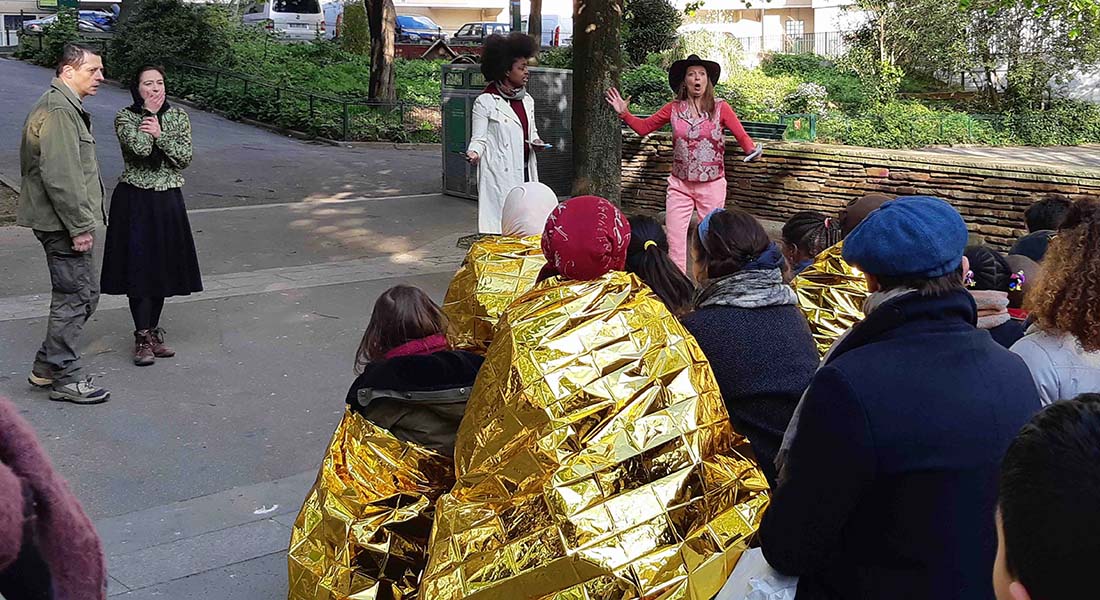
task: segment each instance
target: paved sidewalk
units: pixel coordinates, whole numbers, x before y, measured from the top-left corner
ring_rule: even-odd
[[[167,302],[162,320],[179,355],[143,369],[130,363],[132,325],[124,298],[105,296],[82,336],[85,370],[114,393],[109,403],[89,408],[51,401],[25,383],[26,370],[45,329],[49,285],[41,249],[28,231],[12,227],[0,229],[0,393],[16,403],[99,528],[107,552],[112,597],[187,600],[269,600],[286,596],[286,556],[290,528],[344,407],[343,398],[353,378],[352,361],[376,296],[394,283],[417,284],[439,301],[464,253],[455,243],[476,226],[476,204],[464,200],[434,194],[191,210],[207,291]]]
[[[286,591],[286,553],[293,524],[302,501],[316,477],[316,471],[307,472],[273,481],[231,489],[218,493],[100,520],[95,523],[105,547],[110,575],[108,596],[129,599],[158,598],[212,598],[227,600],[285,597]]]

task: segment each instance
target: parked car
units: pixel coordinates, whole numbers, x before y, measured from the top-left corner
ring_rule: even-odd
[[[272,1],[253,4],[241,18],[246,25],[262,26],[277,33],[289,40],[300,41],[311,41],[319,35],[324,36],[326,31],[325,19],[319,0],[270,0]]]
[[[398,15],[396,19],[396,42],[401,43],[418,43],[423,42],[432,43],[441,39],[446,40],[447,38],[441,27],[428,17],[420,15]]]
[[[110,12],[94,10],[79,10],[78,15],[78,30],[82,32],[103,32],[112,30],[115,19],[114,15]],[[57,19],[57,15],[53,14],[37,19],[23,22],[23,28],[28,32],[40,33],[48,25],[54,23]]]
[[[570,46],[572,42],[573,28],[572,15],[542,15],[541,44],[542,47],[547,47]],[[528,31],[528,17],[524,17],[522,21],[522,31]]]
[[[464,24],[450,40],[451,44],[481,44],[485,37],[494,34],[500,34],[507,35],[510,31],[510,25],[507,23],[491,22],[477,22]]]

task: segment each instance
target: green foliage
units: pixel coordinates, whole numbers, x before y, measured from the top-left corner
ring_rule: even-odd
[[[365,55],[370,55],[370,32],[365,5],[360,1],[353,1],[345,4],[339,34],[339,39],[343,49],[354,54]]]
[[[622,93],[624,97],[632,97],[632,107],[639,112],[652,113],[668,102],[673,97],[669,87],[667,71],[650,65],[644,65],[623,73],[621,80]]]
[[[784,99],[783,112],[786,113],[825,115],[828,110],[828,90],[820,84],[809,82],[799,84],[795,91],[790,94]]]
[[[760,68],[767,76],[786,75],[807,76],[829,69],[829,63],[823,58],[814,54],[788,54],[770,53],[762,59]]]
[[[700,30],[685,33],[680,35],[674,48],[670,50],[668,58],[672,61],[685,58],[691,54],[696,54],[702,58],[716,62],[722,67],[723,78],[734,71],[741,70],[741,60],[743,53],[743,49],[737,38],[725,33]]]
[[[797,77],[789,75],[770,77],[758,69],[737,71],[724,78],[723,83],[717,87],[716,94],[728,101],[742,120],[762,122],[776,122],[782,113],[803,111],[787,111],[787,101],[797,90],[801,82]]]
[[[1100,21],[1100,3],[1095,0],[994,0],[990,1],[974,0],[959,0],[959,5],[965,10],[975,9],[986,10],[992,13],[1001,10],[1020,8],[1029,11],[1037,18],[1048,16],[1066,24],[1068,28],[1067,32],[1070,39],[1076,39],[1089,30],[1092,25]]]
[[[226,45],[229,14],[223,8],[194,4],[186,4],[179,0],[143,0],[119,27],[110,45],[105,67],[110,76],[125,81],[135,76],[138,67],[148,64],[160,64],[177,57],[183,57],[192,62],[213,63],[224,57]]]
[[[818,137],[824,141],[883,148],[917,148],[935,145],[964,144],[1003,145],[1071,145],[1100,142],[1100,106],[1086,102],[1060,101],[1047,111],[1030,111],[992,115],[972,115],[950,110],[935,110],[914,101],[888,103],[872,113],[851,117],[840,114],[830,114],[828,118],[818,121]]]
[[[40,39],[34,35],[21,36],[17,57],[24,59],[45,67],[55,67],[60,60],[64,46],[71,42],[79,41],[77,10],[69,8],[62,8],[57,13],[58,17],[54,22],[44,27]]]
[[[682,22],[682,14],[669,0],[625,0],[622,21],[622,40],[625,51],[632,64],[639,65],[644,63],[648,54],[665,51],[672,48],[676,42],[677,30]]]
[[[440,77],[442,66],[446,61],[410,60],[398,58],[395,63],[395,75],[398,98],[406,102],[429,106],[438,106],[441,100],[441,82]]]
[[[223,32],[228,42],[225,53],[216,66],[226,70],[220,75],[184,66],[170,66],[168,88],[173,95],[183,96],[205,107],[222,111],[234,118],[247,118],[334,139],[344,139],[343,103],[348,101],[347,140],[413,141],[430,142],[439,140],[440,61],[395,60],[398,97],[403,105],[367,105],[370,57],[345,50],[339,41],[316,40],[308,43],[282,44],[276,36],[261,28],[227,24]]]
[[[573,50],[572,46],[560,46],[542,52],[539,58],[539,66],[548,68],[569,69],[573,69]]]
[[[773,76],[789,75],[797,77],[805,81],[823,86],[828,91],[828,100],[847,111],[857,111],[863,109],[868,103],[874,89],[850,70],[843,70],[835,64],[819,56],[806,54],[794,55],[770,54],[762,60],[761,69],[766,75]]]

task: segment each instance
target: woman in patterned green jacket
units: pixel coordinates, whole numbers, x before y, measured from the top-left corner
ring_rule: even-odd
[[[164,330],[158,325],[165,297],[188,294],[202,290],[201,277],[194,243],[181,190],[184,180],[180,172],[189,165],[193,154],[190,123],[186,112],[166,102],[164,69],[155,65],[140,68],[130,88],[135,103],[117,112],[115,126],[125,163],[124,171],[112,196],[101,283],[101,293],[127,295],[135,326],[134,364],[141,366],[152,365],[156,358],[172,357],[176,353],[164,343]]]

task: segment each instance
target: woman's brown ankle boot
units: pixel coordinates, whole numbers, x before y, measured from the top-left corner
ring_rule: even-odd
[[[152,351],[155,357],[160,358],[166,358],[175,356],[175,350],[166,344],[164,339],[165,333],[164,329],[160,327],[150,330],[150,334],[152,343]]]
[[[135,343],[133,359],[134,364],[138,366],[147,366],[155,364],[155,358],[153,350],[152,336],[150,330],[139,330],[134,332],[135,339]]]

